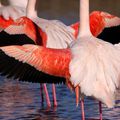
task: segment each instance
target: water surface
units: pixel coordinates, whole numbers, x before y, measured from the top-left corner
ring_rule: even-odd
[[[65,85],[57,85],[57,94],[58,104],[58,108],[55,108],[53,107],[49,109],[46,107],[45,98],[43,105],[41,102],[40,92],[40,88],[39,84],[35,84],[20,82],[12,80],[5,79],[1,78],[0,85],[0,120],[46,120],[76,120],[80,119],[81,115],[80,107],[76,107],[75,102],[75,95],[67,89]],[[98,106],[98,101],[96,101],[92,99],[85,98],[85,105],[86,117],[89,118],[97,118],[99,117]],[[116,107],[113,109],[109,109],[104,106],[103,109],[103,117],[107,120],[119,120],[120,118],[120,100],[116,101]],[[51,101],[52,103],[52,98],[51,85],[48,85]],[[118,94],[118,98],[120,99],[120,97]]]

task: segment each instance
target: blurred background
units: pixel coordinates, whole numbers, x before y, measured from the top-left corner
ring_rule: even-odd
[[[79,7],[79,0],[37,0],[37,4],[36,8],[37,8],[39,12],[38,13],[40,17],[48,19],[58,19],[63,21],[64,23],[69,24],[73,23],[77,21],[78,21],[79,17],[78,18],[79,13],[78,15]],[[105,11],[110,13],[114,15],[120,16],[120,0],[90,0],[90,11],[99,10]],[[3,0],[1,1],[5,4],[7,4],[7,0]]]

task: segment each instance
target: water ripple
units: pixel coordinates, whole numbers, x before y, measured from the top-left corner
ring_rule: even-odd
[[[80,107],[76,107],[75,100],[75,94],[71,92],[63,85],[57,85],[57,89],[58,107],[56,108],[53,107],[49,109],[47,108],[46,107],[45,99],[43,105],[41,104],[40,91],[39,84],[25,83],[20,82],[12,80],[1,80],[0,83],[0,120],[44,120],[65,120],[63,119],[72,120],[76,120],[80,119],[81,115]],[[89,98],[85,98],[85,109],[86,117],[89,118],[95,118],[95,119],[99,118],[98,103],[98,101]],[[106,108],[103,104],[103,117],[107,120],[119,120],[120,112],[120,100],[117,100],[116,103],[116,107],[112,109],[110,109]],[[48,87],[50,95],[50,99],[52,100],[52,96],[51,85],[48,85]],[[119,92],[117,98],[120,99]]]

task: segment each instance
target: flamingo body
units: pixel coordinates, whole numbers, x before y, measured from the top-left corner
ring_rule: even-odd
[[[77,43],[73,44],[72,43],[71,49],[73,58],[70,64],[70,67],[71,81],[74,86],[80,85],[80,92],[86,95],[87,96],[92,96],[96,98],[104,103],[109,107],[113,107],[114,105],[115,96],[114,94],[116,90],[119,86],[120,64],[119,66],[120,60],[120,52],[116,47],[111,44],[107,42],[105,42],[92,36],[87,36],[79,38],[82,39],[75,42]],[[98,94],[101,93],[101,96]]]
[[[72,58],[70,64],[70,73],[71,77],[70,80],[74,86],[74,87],[79,86],[80,88],[80,92],[87,96],[91,96],[97,99],[105,104],[109,107],[113,107],[115,102],[115,94],[118,88],[119,88],[120,78],[120,49],[112,44],[108,42],[106,42],[101,39],[95,38],[92,34],[90,30],[89,17],[89,0],[80,0],[80,18],[81,24],[77,40],[72,42],[71,46],[70,47],[72,55]],[[111,17],[112,19],[113,21],[113,17]],[[102,118],[103,117],[99,118],[102,119]]]

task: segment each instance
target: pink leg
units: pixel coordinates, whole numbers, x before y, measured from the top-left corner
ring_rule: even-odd
[[[82,116],[82,120],[85,120],[85,116],[84,105],[84,99],[82,97],[81,102],[81,110]]]
[[[99,108],[100,116],[100,120],[104,120],[102,118],[102,104],[99,100]]]
[[[51,107],[51,104],[48,92],[46,85],[47,84],[43,84],[44,90],[46,97],[46,99],[48,107]]]
[[[53,98],[54,107],[58,106],[57,105],[56,92],[55,84],[52,84],[52,86]]]

